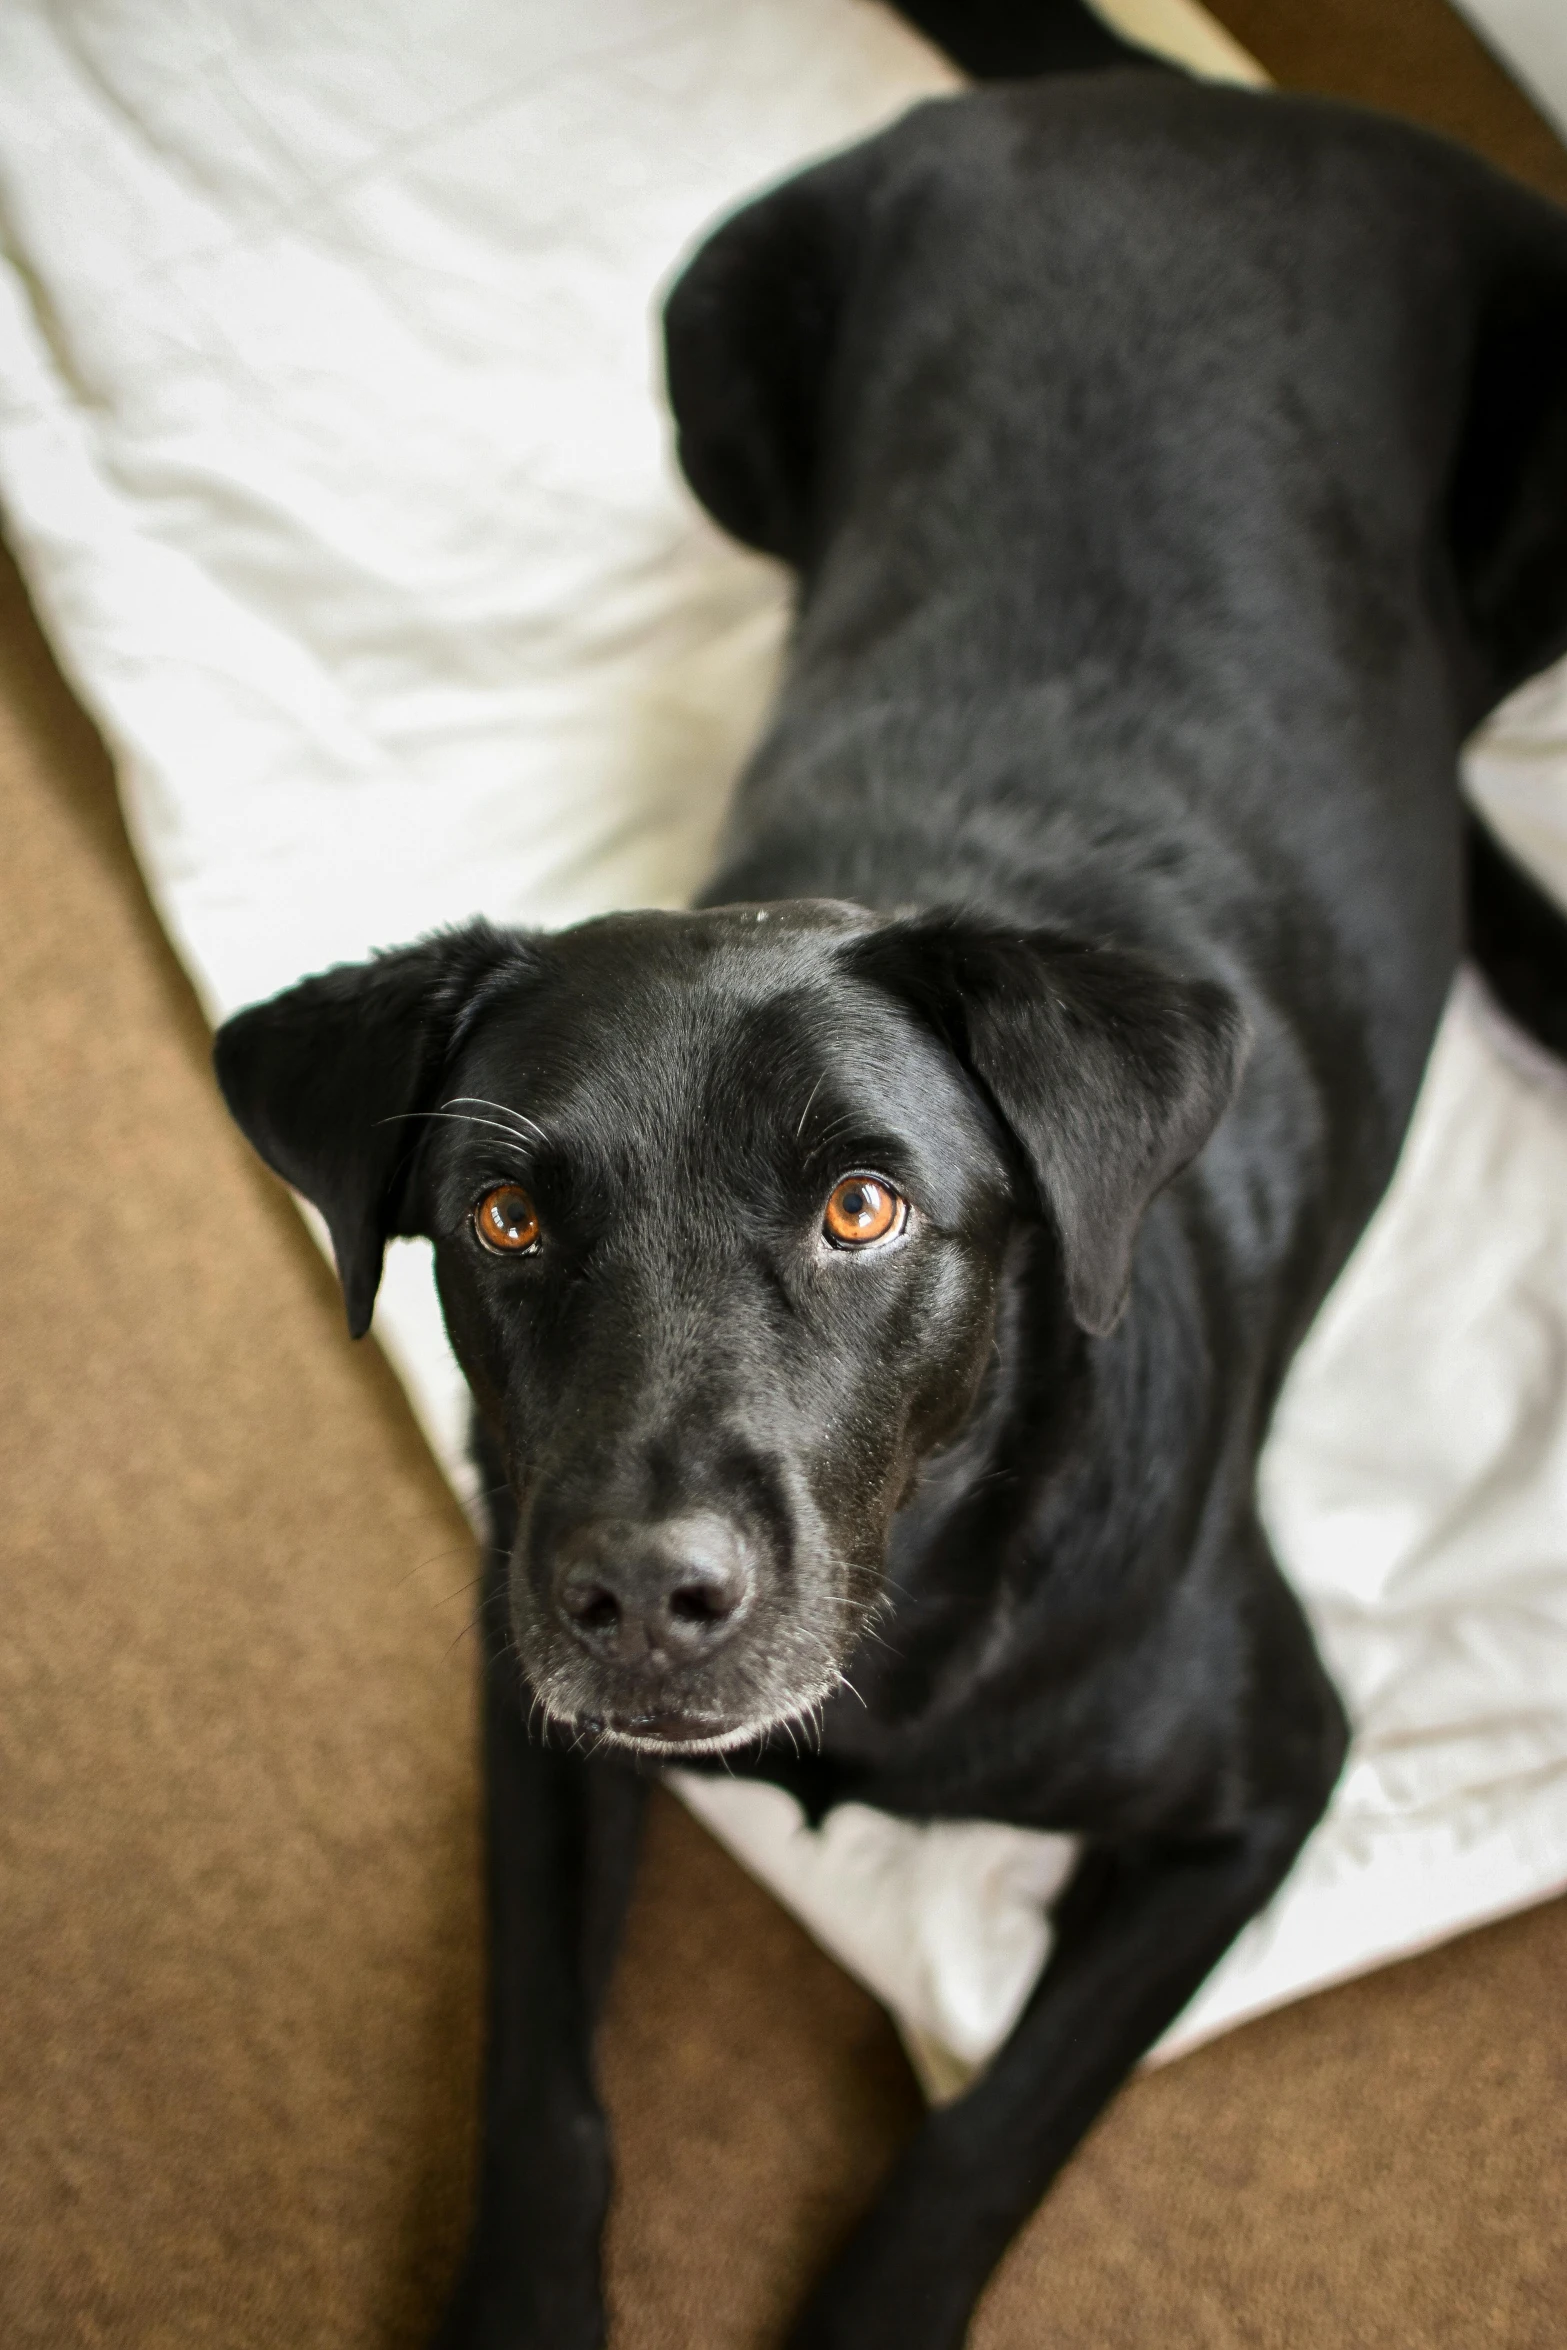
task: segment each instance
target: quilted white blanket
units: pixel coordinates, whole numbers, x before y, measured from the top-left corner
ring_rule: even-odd
[[[786,618],[787,582],[710,530],[670,471],[651,326],[658,285],[707,220],[763,180],[952,83],[946,66],[869,0],[342,0],[10,0],[0,15],[0,497],[57,651],[110,738],[149,887],[215,1016],[318,966],[471,914],[554,924],[624,903],[678,903],[699,878],[723,793],[763,705]],[[1293,1374],[1263,1468],[1267,1517],[1354,1713],[1357,1740],[1335,1804],[1289,1881],[1167,2038],[1166,2053],[1269,2005],[1567,1885],[1567,1084],[1502,1030],[1468,981],[1452,1003],[1398,1181]],[[813,1837],[778,1793],[721,1782],[683,1787],[696,1809],[896,2011],[936,2091],[995,2048],[1046,1957],[1045,1901],[1070,1857],[1062,1842],[978,1823],[920,1830],[850,1808]],[[1473,754],[1472,783],[1567,897],[1567,681],[1533,686]],[[462,1404],[420,1249],[397,1250],[376,1325],[452,1478],[462,1484]],[[1186,0],[1122,0],[1216,72],[1247,65]]]

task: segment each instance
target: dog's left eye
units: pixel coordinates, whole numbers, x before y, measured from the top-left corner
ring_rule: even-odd
[[[859,1248],[893,1237],[907,1221],[908,1204],[892,1186],[877,1176],[853,1175],[842,1179],[831,1192],[823,1216],[824,1237],[839,1248]]]
[[[530,1197],[519,1185],[506,1184],[494,1188],[481,1199],[473,1211],[474,1229],[483,1246],[494,1253],[521,1254],[531,1251],[537,1244],[540,1234],[540,1222]]]

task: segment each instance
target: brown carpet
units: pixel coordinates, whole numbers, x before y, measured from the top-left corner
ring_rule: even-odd
[[[345,1341],[335,1291],[282,1196],[247,1159],[212,1096],[200,1021],[139,888],[104,762],[7,573],[0,576],[0,1286],[0,2350],[386,2350],[419,2343],[455,2252],[466,2191],[478,1988],[468,1535],[383,1364]],[[1567,1904],[1556,1904],[1248,2027],[1126,2092],[1013,2251],[974,2327],[976,2350],[1323,2350],[1558,2345],[1567,2335]],[[671,1802],[659,1805],[602,2057],[622,2158],[609,2252],[615,2350],[761,2350],[918,2115],[917,2097],[885,2019]],[[1404,104],[1567,194],[1562,152],[1438,0],[1229,0],[1219,13],[1281,79]]]
[[[1559,202],[1567,203],[1567,149],[1462,17],[1440,0],[1204,0],[1211,11],[1278,83],[1288,88],[1317,92],[1398,112],[1466,143]]]

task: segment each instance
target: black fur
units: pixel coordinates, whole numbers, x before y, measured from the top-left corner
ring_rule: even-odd
[[[308,983],[221,1032],[219,1077],[261,1153],[329,1215],[355,1330],[367,1321],[384,1234],[428,1231],[501,1507],[486,1599],[494,1980],[480,2211],[447,2350],[588,2350],[602,2338],[596,2248],[608,2176],[588,2043],[635,1851],[636,1757],[710,1754],[793,1789],[815,1818],[849,1795],[913,1817],[983,1817],[1080,1832],[1089,1844],[1046,1974],[989,2074],[927,2123],[792,2333],[796,2350],[954,2350],[989,2268],[1097,2110],[1285,1875],[1340,1769],[1345,1721],[1255,1513],[1255,1461],[1288,1360],[1391,1174],[1472,906],[1474,938],[1512,1005],[1557,1044],[1567,1030],[1562,919],[1482,836],[1469,867],[1454,765],[1463,734],[1511,683],[1567,646],[1567,220],[1444,144],[1369,116],[1128,71],[936,103],[746,209],[702,248],[668,303],[669,377],[686,472],[721,522],[800,567],[800,617],[776,713],[740,787],[706,912],[621,916],[549,938],[474,929]],[[907,1225],[860,1254],[830,1245],[823,1203],[856,1173],[912,1202]],[[499,1184],[525,1187],[542,1222],[536,1254],[487,1255],[472,1210]],[[524,1727],[527,1701],[562,1725],[553,1749]]]
[[[1127,42],[1084,0],[905,0],[899,12],[949,55],[962,71],[977,79],[1017,79],[1038,74],[1097,71],[1133,66],[1171,72],[1164,60]]]

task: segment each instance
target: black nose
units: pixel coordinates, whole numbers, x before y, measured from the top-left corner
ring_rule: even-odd
[[[642,1526],[606,1521],[579,1529],[563,1546],[557,1571],[557,1605],[572,1634],[598,1659],[619,1665],[658,1670],[706,1659],[732,1632],[752,1592],[752,1577],[740,1536],[721,1517],[693,1514]]]

